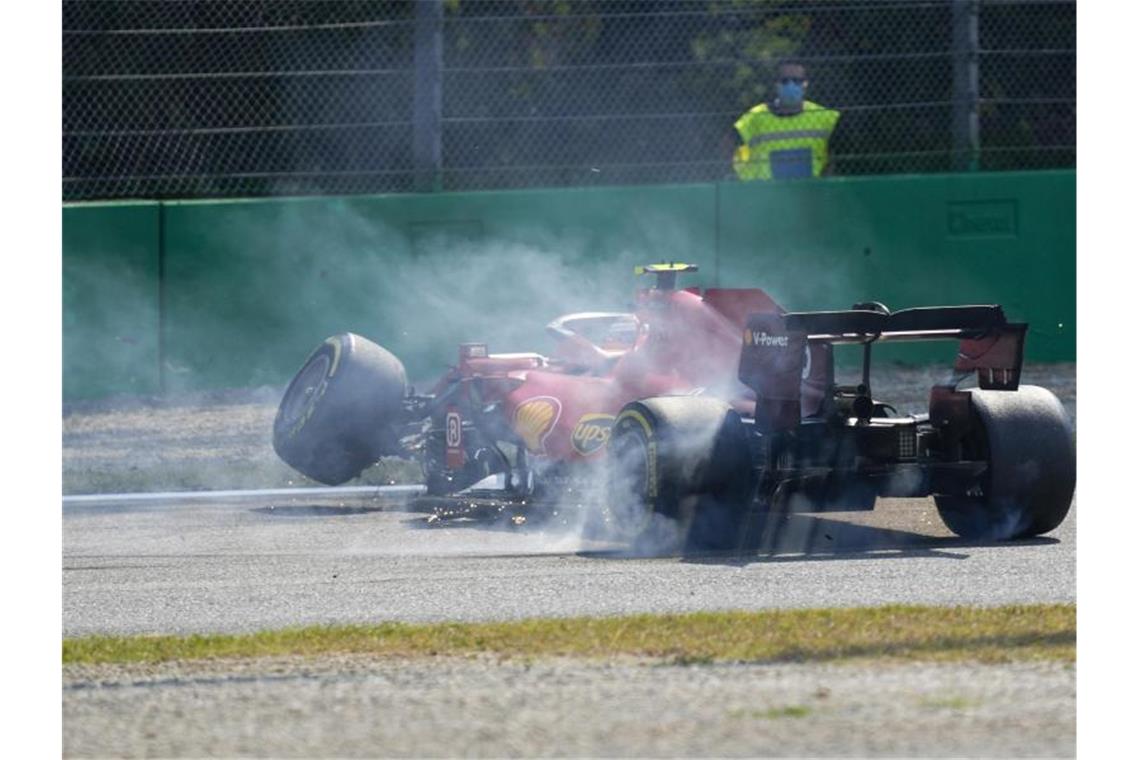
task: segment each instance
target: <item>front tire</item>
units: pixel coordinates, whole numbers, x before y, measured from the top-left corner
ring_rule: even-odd
[[[989,466],[981,485],[981,493],[967,496],[953,495],[936,495],[935,500],[940,516],[948,528],[961,537],[976,540],[1001,540],[1031,537],[1047,533],[1061,524],[1070,509],[1076,481],[1076,458],[1072,427],[1060,401],[1050,391],[1034,386],[1022,386],[1017,392],[974,390],[970,393],[974,419],[974,429],[964,442],[963,458],[987,460]]]
[[[384,455],[398,453],[397,433],[402,401],[406,393],[406,374],[402,363],[392,354],[373,342],[351,332],[327,338],[308,358],[285,391],[274,422],[273,447],[281,459],[308,477],[328,485],[339,485],[354,477]]]
[[[746,430],[738,414],[722,400],[698,397],[658,397],[627,404],[616,418],[608,448],[608,508],[619,536],[629,542],[638,553],[662,553],[676,550],[723,550],[739,546],[753,488]]]

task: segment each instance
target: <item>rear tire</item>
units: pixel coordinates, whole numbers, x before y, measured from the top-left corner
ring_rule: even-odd
[[[627,404],[616,418],[608,448],[608,506],[610,515],[619,536],[630,542],[638,553],[664,553],[681,548],[686,551],[731,549],[739,546],[753,489],[751,466],[746,430],[738,414],[722,400],[698,397],[659,397]]]
[[[1061,524],[1070,509],[1076,481],[1076,459],[1072,428],[1063,406],[1051,392],[1037,386],[1022,386],[1017,392],[974,390],[970,394],[975,423],[974,430],[965,440],[963,456],[970,459],[985,459],[990,464],[978,495],[936,495],[935,500],[940,516],[948,528],[960,537],[977,540],[1003,540],[1030,537],[1047,533]]]
[[[285,391],[274,422],[273,445],[276,452],[289,465],[314,480],[329,485],[338,485],[354,477],[385,454],[399,454],[397,435],[402,400],[406,393],[406,374],[402,363],[388,351],[359,335],[347,333],[328,338],[311,354]]]

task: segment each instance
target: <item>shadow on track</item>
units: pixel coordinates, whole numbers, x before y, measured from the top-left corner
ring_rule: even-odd
[[[390,505],[358,505],[354,506],[342,505],[311,505],[277,505],[254,508],[249,511],[254,513],[276,517],[326,517],[364,514],[394,511],[394,507]]]
[[[636,552],[624,547],[579,550],[570,552],[577,556],[601,559],[679,558],[686,563],[744,565],[759,562],[799,562],[859,559],[914,558],[968,559],[969,549],[1058,544],[1058,539],[1042,537],[1011,542],[973,541],[951,536],[936,536],[905,529],[863,525],[829,517],[825,513],[765,512],[758,514],[740,548],[726,551],[687,550],[664,554]],[[525,521],[513,520],[510,512],[492,518],[449,520],[433,524],[422,518],[411,518],[402,522],[409,529],[436,530],[442,528],[530,534],[544,533],[557,537],[568,535],[572,530],[556,518],[531,513]],[[597,537],[585,536],[586,541]]]
[[[953,536],[934,536],[907,530],[862,525],[812,514],[791,514],[769,513],[762,516],[751,540],[743,547],[734,551],[707,553],[694,552],[684,556],[683,561],[701,564],[724,564],[743,565],[759,562],[792,562],[870,559],[936,558],[954,560],[969,559],[969,549],[1058,544],[1058,539],[1044,537],[1006,542],[968,540]]]

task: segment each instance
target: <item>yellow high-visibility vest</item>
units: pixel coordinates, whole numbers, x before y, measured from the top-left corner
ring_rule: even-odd
[[[828,161],[828,141],[840,116],[840,112],[804,100],[803,111],[793,115],[780,115],[771,111],[766,103],[749,110],[736,121],[735,127],[743,142],[737,149],[733,158],[734,169],[741,180],[767,179],[802,176],[819,176]]]

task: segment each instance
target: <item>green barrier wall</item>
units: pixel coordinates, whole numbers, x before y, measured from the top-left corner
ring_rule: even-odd
[[[835,178],[824,183],[730,184],[719,186],[720,277],[723,282],[762,282],[779,301],[793,309],[834,309],[869,300],[881,301],[891,308],[960,303],[1001,303],[1010,318],[1030,322],[1026,357],[1040,362],[1076,359],[1076,184],[1074,171],[937,175],[902,177]],[[923,360],[954,356],[943,343],[876,348],[888,358]]]
[[[68,207],[65,211],[65,370],[68,395],[95,395],[111,391],[178,390],[285,383],[321,338],[345,330],[359,332],[390,348],[405,361],[413,378],[433,378],[463,340],[488,340],[494,350],[546,350],[541,325],[564,311],[624,308],[634,286],[632,265],[657,260],[692,260],[703,270],[689,284],[764,287],[789,309],[844,308],[859,300],[881,300],[892,308],[943,303],[1002,302],[1012,317],[1030,321],[1029,359],[1050,361],[1075,359],[1075,172],[1055,172],[848,178],[800,182],[508,191],[477,193]],[[91,288],[88,269],[96,263],[132,284],[124,293]],[[953,348],[907,348],[882,350],[888,359],[921,361],[952,356]],[[129,326],[139,341],[122,345],[119,335]]]
[[[159,341],[160,205],[155,203],[69,205],[63,209],[63,391],[66,399],[119,393],[153,394],[160,390]]]

